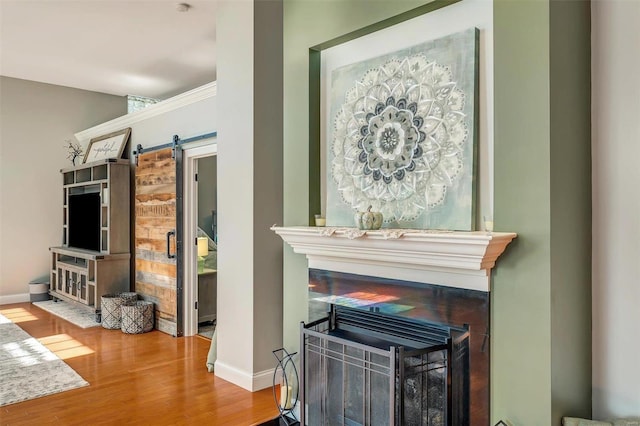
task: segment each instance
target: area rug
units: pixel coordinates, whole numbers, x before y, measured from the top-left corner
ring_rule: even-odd
[[[63,361],[48,349],[0,313],[0,406],[11,404],[86,386],[89,384]]]
[[[61,301],[55,302],[52,299],[47,301],[37,302],[33,302],[34,305],[51,313],[63,319],[68,321],[81,328],[88,328],[102,325],[95,321],[95,314],[90,310],[80,307],[68,302]]]

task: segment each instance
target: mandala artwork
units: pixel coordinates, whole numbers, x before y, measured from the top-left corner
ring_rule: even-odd
[[[336,74],[333,80],[351,78],[351,84],[334,104],[329,152],[329,174],[341,204],[354,211],[364,211],[369,207],[383,213],[385,223],[411,227],[435,227],[453,229],[472,229],[474,157],[473,136],[475,91],[475,29],[442,39],[369,61]],[[368,68],[357,75],[363,64]],[[326,215],[331,215],[331,204]]]

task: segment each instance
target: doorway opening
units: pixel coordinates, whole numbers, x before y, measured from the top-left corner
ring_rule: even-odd
[[[210,339],[215,329],[217,306],[217,183],[217,144],[212,144],[184,149],[184,229],[185,237],[184,264],[184,337],[199,334]]]

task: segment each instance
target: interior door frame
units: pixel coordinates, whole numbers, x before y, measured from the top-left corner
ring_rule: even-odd
[[[217,156],[217,140],[213,139],[205,144],[183,146],[183,180],[184,184],[183,209],[184,214],[183,219],[184,241],[183,284],[183,336],[192,336],[198,333],[198,312],[195,306],[197,299],[197,265],[196,248],[197,208],[197,198],[198,184],[193,177],[197,170],[197,160],[204,157]],[[190,241],[193,243],[185,243]]]

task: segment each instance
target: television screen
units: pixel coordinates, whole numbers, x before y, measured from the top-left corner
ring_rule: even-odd
[[[76,248],[98,251],[100,251],[100,234],[101,230],[100,213],[101,202],[99,192],[91,193],[75,194],[69,195],[69,218],[68,222],[69,232],[69,237],[68,246]]]

